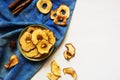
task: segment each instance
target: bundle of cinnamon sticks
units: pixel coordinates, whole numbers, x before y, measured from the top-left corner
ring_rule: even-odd
[[[13,2],[8,6],[11,11],[14,15],[17,15],[24,9],[33,1],[31,0],[16,0]]]

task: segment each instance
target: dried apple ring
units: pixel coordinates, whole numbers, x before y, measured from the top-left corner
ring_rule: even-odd
[[[57,15],[57,10],[52,10],[50,13],[50,17],[51,19],[55,19],[55,18]]]
[[[56,39],[53,32],[49,30],[45,30],[43,31],[47,34],[49,43],[52,43],[50,44],[54,45],[56,41]]]
[[[66,24],[66,18],[67,20],[66,16],[62,15],[57,15],[55,19],[54,18],[54,22],[56,25],[65,26]]]
[[[52,46],[52,44],[51,44],[47,41],[44,39],[38,43],[37,46],[38,52],[41,54],[48,54]]]
[[[52,2],[49,0],[40,0],[38,1],[36,7],[37,5],[38,10],[44,14],[47,14],[52,8]]]
[[[30,33],[28,32],[24,32],[22,36],[20,38],[20,42],[21,46],[24,51],[30,51],[30,50],[35,48],[35,46],[32,42],[31,39],[32,37]]]
[[[32,41],[35,45],[40,41],[43,39],[48,40],[48,37],[44,31],[40,29],[35,30],[32,34]]]
[[[70,9],[67,5],[63,4],[61,4],[57,10],[57,14],[61,14],[65,16],[66,16],[67,19],[70,15]]]

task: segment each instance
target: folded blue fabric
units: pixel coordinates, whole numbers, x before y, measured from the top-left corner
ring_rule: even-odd
[[[20,33],[26,26],[34,24],[40,24],[44,25],[48,28],[53,31],[55,36],[57,40],[56,45],[55,43],[55,48],[56,50],[61,43],[64,38],[67,31],[68,27],[70,23],[70,20],[72,16],[73,11],[75,6],[76,0],[51,0],[53,4],[52,10],[53,8],[53,10],[59,7],[60,4],[65,4],[69,6],[70,8],[70,16],[67,21],[67,25],[63,27],[55,25],[51,19],[50,20],[50,15],[49,13],[45,15],[45,14],[40,13],[36,7],[36,2],[39,0],[33,0],[31,4],[25,8],[21,13],[16,16],[13,15],[8,8],[8,5],[12,3],[15,0],[0,0],[0,80],[2,79],[5,80],[29,80],[41,67],[45,62],[46,60],[36,62],[30,61],[24,58],[21,54],[18,47],[13,51],[12,52],[9,46],[8,46],[10,41],[13,40],[15,40],[17,44],[18,40],[18,37]],[[8,61],[11,55],[12,55],[15,54],[19,57],[19,63],[17,65],[10,69],[6,69],[4,66]],[[40,80],[42,80],[41,78]]]

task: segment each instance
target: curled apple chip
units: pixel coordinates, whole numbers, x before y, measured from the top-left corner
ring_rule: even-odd
[[[77,76],[76,71],[71,67],[67,67],[69,68],[64,68],[63,71],[64,74],[68,74],[72,76],[74,80],[77,80]]]
[[[70,43],[68,43],[65,45],[67,49],[71,56],[74,56],[75,54],[75,47]]]
[[[55,75],[52,73],[47,73],[47,76],[49,80],[58,80],[59,77]]]
[[[64,58],[67,60],[71,59],[72,57],[66,49],[64,52]]]
[[[19,61],[17,56],[16,55],[12,55],[9,60],[7,64],[4,65],[4,67],[8,69],[13,67],[13,66],[17,65]]]
[[[68,60],[75,56],[75,47],[70,43],[68,43],[64,46],[68,49],[64,51],[64,56],[66,60]]]
[[[54,59],[51,64],[51,70],[53,74],[59,77],[61,76],[61,68],[60,67]]]

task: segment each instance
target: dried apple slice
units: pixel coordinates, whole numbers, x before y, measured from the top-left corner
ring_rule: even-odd
[[[64,52],[64,58],[67,60],[71,59],[72,57],[66,49]]]
[[[48,34],[48,39],[49,37],[48,41],[53,45],[55,44],[56,40],[53,32],[51,30]]]
[[[51,70],[53,74],[59,77],[61,76],[61,68],[60,67],[54,59],[51,64]]]
[[[48,40],[48,37],[44,31],[40,29],[35,30],[32,34],[32,41],[35,45],[40,41],[43,39]]]
[[[77,80],[77,76],[76,71],[71,67],[67,67],[69,68],[64,68],[63,71],[64,74],[68,74],[72,76],[74,80]]]
[[[57,10],[57,14],[61,14],[67,17],[68,19],[70,15],[70,9],[67,5],[63,4],[61,4]]]
[[[47,73],[47,76],[49,80],[58,80],[60,78],[52,73]]]
[[[64,46],[66,46],[67,50],[63,51],[65,52],[63,53],[66,60],[70,60],[71,58],[75,56],[75,47],[70,43],[68,43]]]
[[[54,45],[56,41],[56,39],[53,32],[49,30],[42,30],[47,34],[49,43],[52,43],[50,44]]]
[[[47,41],[43,39],[42,41],[38,42],[37,47],[39,53],[42,54],[48,54],[51,48],[52,48],[52,44],[51,44]]]
[[[33,58],[39,54],[36,48],[28,52],[24,52],[25,56],[32,58]]]
[[[56,19],[55,18],[57,15],[57,10],[51,10],[50,14],[50,18],[52,19]]]
[[[29,51],[35,48],[35,46],[32,42],[31,39],[32,37],[30,33],[28,32],[24,32],[22,36],[21,36],[19,41],[21,46],[24,51]]]
[[[13,67],[18,64],[19,60],[17,56],[16,55],[12,55],[9,60],[7,64],[3,65],[6,66],[4,67],[8,69]]]
[[[52,4],[51,0],[38,0],[37,4],[36,5],[38,9],[41,13],[45,14],[49,13],[49,12],[52,8]]]
[[[65,45],[68,50],[68,51],[72,57],[73,56],[75,55],[75,47],[70,43],[68,43]]]
[[[40,29],[39,28],[30,26],[29,28],[28,26],[27,32],[31,33],[32,34],[36,29]]]
[[[39,52],[37,55],[32,58],[40,58],[42,56]]]
[[[67,22],[65,21],[67,21],[67,17],[61,14],[59,14],[55,17],[54,22],[56,25],[65,26]]]

